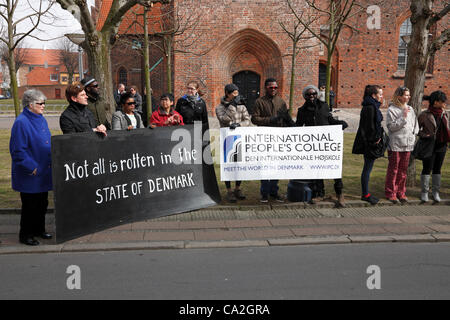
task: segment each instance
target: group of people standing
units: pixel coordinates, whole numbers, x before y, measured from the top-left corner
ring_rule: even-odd
[[[416,134],[421,139],[427,139],[426,143],[429,147],[430,153],[422,159],[423,165],[421,176],[421,203],[429,202],[430,173],[432,182],[432,195],[434,202],[440,202],[441,170],[450,137],[450,115],[445,110],[447,98],[443,91],[435,91],[429,96],[424,96],[424,100],[429,101],[429,107],[417,117],[412,107],[408,105],[410,98],[410,90],[405,87],[400,87],[395,90],[392,100],[387,110],[386,122],[388,142],[382,125],[383,117],[380,107],[383,101],[383,89],[377,85],[369,85],[365,88],[359,125],[352,152],[364,155],[364,164],[361,176],[362,195],[361,199],[374,205],[380,200],[369,192],[369,179],[375,160],[383,154],[378,152],[384,143],[388,151],[388,165],[385,182],[385,198],[393,203],[407,203],[406,189],[407,171],[411,155],[415,148]]]
[[[447,96],[438,90],[423,99],[429,101],[429,108],[420,114],[417,121],[414,111],[408,104],[410,94],[407,88],[401,87],[396,90],[387,112],[386,124],[390,139],[388,146],[389,165],[386,176],[385,191],[386,198],[394,203],[408,201],[406,195],[406,171],[417,133],[421,139],[428,139],[433,143],[431,155],[424,159],[421,177],[421,200],[427,203],[430,180],[432,181],[432,196],[435,203],[440,201],[439,192],[441,180],[441,170],[450,137],[449,113],[445,111]],[[40,243],[34,238],[51,239],[52,235],[45,231],[45,215],[48,204],[48,191],[52,190],[51,165],[51,135],[47,122],[43,116],[46,100],[45,95],[38,90],[32,89],[25,92],[22,99],[23,111],[17,118],[11,130],[10,149],[12,160],[12,188],[20,193],[22,205],[19,239],[21,243],[34,246]],[[311,84],[302,91],[305,102],[298,110],[296,121],[291,118],[286,103],[278,94],[277,79],[269,78],[264,83],[265,95],[257,99],[251,117],[235,84],[225,85],[223,97],[215,110],[221,127],[228,127],[232,130],[251,125],[277,127],[308,126],[341,125],[343,130],[348,126],[346,122],[334,118],[328,105],[319,96],[320,90]],[[74,83],[68,86],[65,93],[69,105],[60,116],[60,126],[63,133],[94,132],[106,136],[108,130],[129,130],[146,127],[146,115],[138,107],[137,89],[126,91],[122,88],[115,95],[119,110],[114,113],[110,123],[107,118],[106,111],[99,104],[99,85],[95,79],[88,77],[81,83]],[[375,84],[365,87],[359,126],[352,153],[364,155],[364,164],[361,176],[362,200],[375,205],[379,200],[369,192],[369,179],[376,157],[372,151],[384,143],[383,116],[380,109],[383,99],[383,89]],[[174,103],[174,96],[169,93],[161,95],[159,106],[153,112],[148,122],[149,128],[189,124],[201,120],[204,132],[209,128],[207,108],[198,83],[194,81],[187,84],[186,93]],[[285,202],[284,196],[279,193],[278,180],[262,180],[260,188],[261,202],[265,203],[272,199],[278,202]],[[241,189],[241,182],[236,180],[234,190],[228,180],[226,199],[230,202],[246,199]],[[336,207],[345,207],[342,179],[335,179],[334,187],[337,198]],[[323,180],[315,180],[311,182],[316,199],[325,196]]]

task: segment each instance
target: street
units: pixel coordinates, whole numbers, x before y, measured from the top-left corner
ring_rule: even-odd
[[[0,255],[0,299],[192,299],[196,300],[225,299],[287,300],[294,299],[450,299],[450,245],[446,243],[437,244],[383,243],[385,244],[297,246],[254,248],[214,249],[200,249],[106,252],[59,254]]]

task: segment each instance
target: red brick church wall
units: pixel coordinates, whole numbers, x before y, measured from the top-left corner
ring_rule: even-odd
[[[201,13],[201,21],[196,31],[201,36],[194,46],[196,53],[207,52],[204,56],[187,53],[176,53],[174,59],[174,82],[175,96],[178,97],[185,93],[185,86],[188,81],[195,80],[199,82],[210,110],[217,106],[223,93],[224,85],[231,82],[233,74],[243,70],[248,70],[258,73],[261,77],[261,94],[263,94],[263,83],[265,78],[274,76],[278,80],[281,96],[288,102],[292,43],[279,25],[279,20],[288,23],[294,20],[287,9],[284,1],[276,0],[257,1],[239,0],[212,1],[208,0],[176,0],[174,5],[184,14]],[[409,0],[402,0],[390,3],[388,7],[381,8],[381,30],[368,30],[366,23],[368,16],[364,11],[354,22],[359,32],[344,31],[339,41],[333,60],[335,90],[339,107],[359,107],[364,86],[370,83],[383,85],[385,92],[385,96],[388,100],[397,86],[403,85],[404,80],[397,72],[398,46],[400,26],[408,16]],[[296,62],[295,109],[303,103],[302,90],[308,84],[318,85],[318,74],[319,62],[326,59],[318,45],[312,48],[302,50]],[[449,48],[447,44],[437,54],[434,60],[434,73],[427,78],[425,93],[440,89],[448,93],[449,55]],[[447,16],[438,26],[437,34],[449,26],[449,20]],[[436,6],[442,5],[443,1],[437,1]],[[308,44],[318,43],[311,39]],[[315,31],[320,28],[316,24]]]

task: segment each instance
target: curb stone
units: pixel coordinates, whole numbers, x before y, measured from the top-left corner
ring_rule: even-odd
[[[43,245],[34,247],[20,246],[0,247],[0,255],[17,254],[61,253],[109,251],[159,250],[188,249],[234,248],[255,247],[284,246],[315,245],[336,244],[382,243],[421,243],[444,242],[450,242],[450,234],[437,235],[425,234],[418,235],[366,236],[336,236],[287,238],[283,239],[251,240],[227,241],[176,241],[142,242],[114,243],[77,244],[59,245]]]
[[[280,204],[258,205],[229,206],[225,205],[218,205],[204,209],[195,210],[190,212],[203,211],[201,210],[210,211],[225,211],[229,210],[242,211],[250,211],[254,210],[263,211],[270,211],[276,209],[326,209],[331,208],[337,211],[346,209],[334,209],[334,203],[330,202],[321,202],[313,205],[302,203],[288,203]],[[450,199],[442,199],[439,204],[432,204],[432,202],[425,204],[420,204],[420,200],[409,200],[409,204],[403,205],[396,205],[382,199],[378,204],[373,206],[368,203],[358,200],[354,200],[346,201],[346,208],[360,208],[371,207],[369,208],[399,206],[403,207],[410,206],[446,206],[450,205]],[[0,208],[0,215],[5,214],[21,214],[21,208]],[[48,208],[47,214],[54,214],[54,208]]]

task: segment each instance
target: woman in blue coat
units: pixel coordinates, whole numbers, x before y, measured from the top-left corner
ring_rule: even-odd
[[[46,97],[43,93],[38,90],[33,89],[25,91],[22,102],[23,106],[23,112],[19,115],[15,121],[11,131],[10,146],[10,152],[12,159],[12,188],[20,193],[22,204],[19,239],[21,243],[34,246],[40,244],[34,237],[38,236],[43,239],[52,239],[51,235],[45,231],[45,216],[48,204],[48,191],[52,190],[51,159],[51,134],[49,130],[47,122],[43,115]]]

